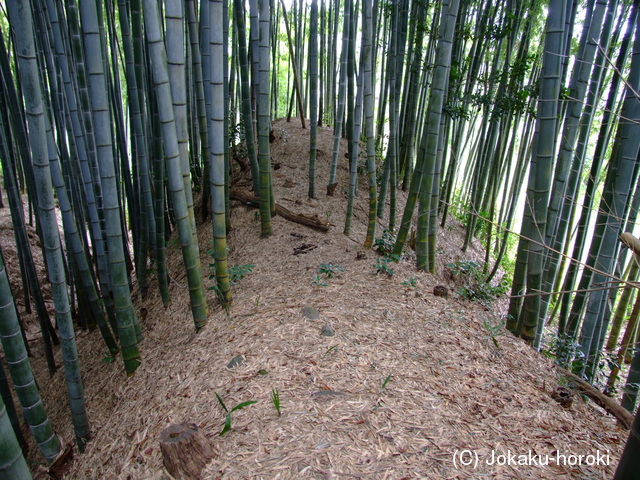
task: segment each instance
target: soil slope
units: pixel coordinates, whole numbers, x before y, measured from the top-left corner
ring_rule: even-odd
[[[309,132],[294,122],[274,122],[273,162],[280,167],[272,173],[276,201],[296,213],[316,214],[333,224],[327,234],[275,217],[273,237],[261,238],[256,208],[232,201],[232,230],[229,236],[229,265],[254,264],[253,271],[233,287],[234,302],[228,314],[218,306],[213,292],[209,291],[210,319],[206,327],[195,335],[179,248],[173,242],[170,253],[171,305],[165,311],[153,281],[147,299],[135,298],[145,335],[141,345],[143,363],[131,379],[124,375],[121,361],[103,362],[106,352],[98,333],[80,334],[78,341],[93,439],[83,455],[76,454],[67,479],[167,479],[159,446],[160,432],[173,423],[195,423],[216,453],[203,472],[203,479],[280,478],[396,478],[463,479],[479,478],[592,479],[611,478],[627,436],[605,412],[577,397],[570,409],[563,408],[549,396],[559,383],[552,363],[506,332],[492,339],[485,324],[499,322],[499,301],[491,309],[458,297],[456,280],[443,265],[456,260],[479,260],[481,251],[461,252],[463,229],[455,223],[439,232],[437,275],[416,271],[411,255],[392,266],[394,275],[376,274],[377,253],[361,248],[366,231],[368,201],[364,187],[358,197],[351,235],[343,235],[348,175],[341,145],[339,183],[334,197],[325,196],[332,145],[331,128],[319,129],[318,200],[307,200]],[[54,425],[68,442],[72,439],[62,371],[53,378],[38,378]],[[203,272],[208,272],[211,225],[205,222],[199,231]],[[232,413],[231,431],[219,437],[226,418],[216,394],[231,408],[245,401],[258,402]],[[317,272],[321,264],[331,263],[344,269],[331,278]],[[508,458],[507,465],[490,464],[498,454],[533,456]],[[448,299],[432,295],[435,285],[449,286]],[[271,399],[273,388],[279,392],[281,416]],[[597,466],[593,459],[570,456],[601,454]],[[229,369],[229,361],[242,355],[242,363]],[[232,188],[248,188],[245,178]],[[378,237],[388,220],[378,223]],[[39,373],[47,369],[35,360]],[[469,458],[478,464],[463,466]]]

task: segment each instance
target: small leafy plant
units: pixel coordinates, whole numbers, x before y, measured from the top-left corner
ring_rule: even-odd
[[[411,277],[406,281],[402,282],[401,285],[409,287],[415,287],[417,286],[417,282],[415,278]]]
[[[572,370],[581,370],[585,364],[585,356],[581,349],[581,344],[574,340],[563,335],[553,334],[549,334],[545,342],[546,345],[542,348],[541,353],[549,358],[553,358],[556,365]]]
[[[318,275],[317,274],[312,282],[313,287],[314,286],[325,287],[327,286],[327,283],[323,281],[321,277]]]
[[[344,271],[344,270],[341,266],[330,263],[325,264],[321,263],[313,280],[311,284],[315,286],[326,287],[327,284],[320,275],[324,275],[324,279],[332,278],[340,273]]]
[[[225,424],[222,430],[218,436],[222,436],[231,429],[231,414],[235,411],[239,410],[253,404],[257,403],[257,401],[249,401],[241,403],[237,405],[230,410],[229,411],[220,396],[216,392],[215,394],[217,399],[220,404],[226,413]]]
[[[327,278],[331,278],[335,275],[339,273],[344,271],[345,270],[341,267],[337,265],[333,265],[332,263],[324,264],[321,263],[319,268],[318,271],[319,274],[324,274]]]
[[[333,213],[334,212],[330,209],[325,212],[325,215],[327,222],[330,222],[330,219]]]
[[[231,285],[235,285],[239,281],[245,277],[246,275],[250,274],[255,266],[255,264],[247,264],[243,265],[235,265],[228,268],[229,275],[230,281],[229,279]]]
[[[383,381],[381,385],[381,390],[384,391],[392,377],[392,374],[389,374]]]
[[[446,267],[450,268],[455,275],[468,274],[477,271],[480,265],[472,261],[464,260],[460,260],[452,263],[446,264]]]
[[[499,319],[495,322],[489,318],[483,317],[483,324],[493,343],[496,348],[499,348],[499,346],[496,338],[504,334],[505,332],[504,328],[506,325],[506,320],[499,320]]]
[[[391,254],[393,250],[396,238],[396,235],[394,231],[385,228],[381,237],[376,237],[374,240],[373,249],[380,254],[384,256],[387,256]]]
[[[178,236],[174,237],[172,237],[167,244],[166,244],[168,248],[175,248],[179,246],[180,244],[180,240]]]
[[[389,277],[393,277],[394,271],[392,267],[391,268],[391,263],[399,261],[399,256],[394,254],[390,254],[390,255],[378,258],[374,265],[377,274],[384,273]]]
[[[273,388],[272,391],[271,399],[274,406],[279,417],[281,415],[280,402],[280,397],[277,388]]]
[[[457,261],[446,265],[452,272],[454,276],[462,278],[465,284],[458,291],[459,295],[473,301],[478,301],[482,303],[489,303],[505,293],[508,289],[508,284],[504,281],[496,285],[486,282],[484,273],[481,265],[471,261],[463,260],[465,261]]]
[[[219,284],[215,284],[210,287],[208,287],[208,290],[210,290],[214,291],[219,302],[223,307],[228,318],[230,315],[230,305],[225,296],[218,285]]]

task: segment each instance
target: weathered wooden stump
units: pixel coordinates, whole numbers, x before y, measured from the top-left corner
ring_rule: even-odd
[[[178,425],[172,425],[163,430],[160,441],[160,448],[162,453],[164,466],[171,475],[178,480],[199,479],[202,470],[208,461],[212,459],[214,455],[214,451],[206,438],[198,431],[198,427],[194,424],[183,423]]]
[[[438,285],[434,287],[433,292],[434,295],[440,297],[444,297],[444,298],[448,297],[448,288],[444,286],[440,285]]]

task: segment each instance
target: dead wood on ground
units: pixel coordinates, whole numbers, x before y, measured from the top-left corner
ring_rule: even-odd
[[[292,212],[279,204],[276,204],[276,213],[286,219],[290,221],[304,225],[325,232],[329,230],[330,224],[316,215],[302,214],[297,214]],[[259,198],[251,193],[243,190],[232,190],[230,193],[230,199],[241,201],[245,203],[257,206],[259,203]]]

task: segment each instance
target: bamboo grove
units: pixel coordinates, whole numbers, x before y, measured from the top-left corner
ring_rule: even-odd
[[[465,251],[476,237],[486,250],[484,273],[489,283],[507,263],[514,272],[506,327],[538,349],[553,337],[556,360],[591,381],[601,382],[602,362],[609,362],[608,392],[615,392],[623,359],[634,352],[622,404],[633,411],[640,377],[638,266],[637,222],[640,133],[640,26],[637,0],[437,0],[326,0],[294,1],[240,0],[29,0],[5,2],[0,33],[0,154],[4,184],[18,251],[26,304],[38,314],[50,375],[56,371],[52,350],[60,345],[74,428],[80,451],[89,437],[72,313],[77,311],[81,329],[97,327],[111,355],[121,354],[127,375],[133,375],[143,356],[138,347],[144,331],[130,300],[134,284],[144,298],[154,276],[165,306],[170,302],[166,244],[172,231],[180,242],[196,331],[210,320],[195,224],[211,222],[217,298],[225,309],[233,302],[227,262],[227,236],[230,226],[229,184],[233,173],[230,146],[244,144],[254,193],[259,199],[261,236],[272,235],[276,201],[271,186],[270,130],[273,118],[297,116],[302,128],[310,128],[307,196],[336,195],[341,137],[348,138],[349,183],[344,234],[350,233],[355,195],[369,195],[368,229],[362,245],[371,249],[384,216],[395,239],[393,254],[401,258],[414,229],[416,268],[434,273],[437,251],[436,233],[455,217],[466,226]],[[46,460],[54,460],[60,448],[34,384],[4,264],[0,262],[0,335],[10,374],[26,418]],[[4,408],[0,408],[0,437],[10,438],[0,460],[15,479],[26,477],[12,429],[18,420],[2,374]],[[55,306],[55,327],[47,314],[24,223],[36,224]],[[335,138],[328,185],[316,183],[317,126],[332,125]],[[406,191],[406,205],[398,203],[398,190]]]

